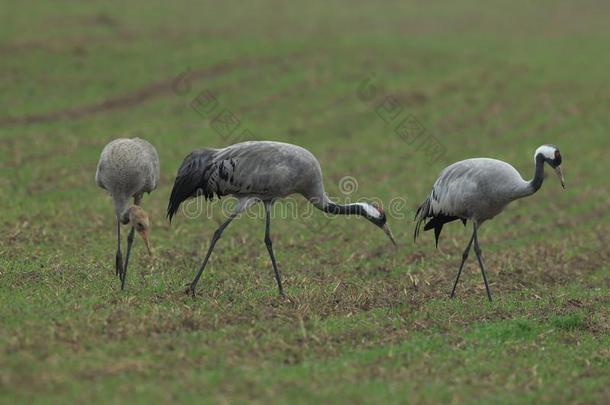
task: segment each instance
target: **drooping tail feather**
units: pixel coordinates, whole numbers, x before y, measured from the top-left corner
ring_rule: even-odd
[[[212,169],[213,157],[216,151],[213,149],[200,149],[192,152],[186,156],[178,171],[172,190],[167,209],[167,216],[170,221],[177,212],[182,202],[192,197],[202,195],[206,199],[212,199],[214,191],[208,185],[210,176]]]
[[[434,228],[436,247],[438,247],[439,238],[444,224],[460,219],[466,226],[466,219],[455,216],[444,215],[440,213],[436,214],[433,211],[432,213],[430,195],[419,207],[416,213],[415,218],[416,224],[414,234],[414,241],[415,241],[420,232],[421,224],[426,221],[427,218],[433,218],[425,223],[424,232]]]
[[[416,224],[414,232],[414,242],[415,242],[420,232],[421,224],[430,216],[430,197],[427,197],[425,201],[418,207],[414,220],[416,221]]]

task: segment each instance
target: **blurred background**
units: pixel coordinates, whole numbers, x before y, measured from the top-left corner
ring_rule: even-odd
[[[2,1],[0,20],[0,270],[0,392],[6,400],[88,400],[120,402],[131,400],[231,400],[398,402],[464,401],[474,398],[497,402],[603,402],[607,397],[608,353],[608,177],[610,106],[608,1],[392,1],[226,2],[190,1]],[[263,222],[255,217],[236,220],[219,243],[194,300],[181,293],[192,278],[212,234],[224,216],[220,209],[194,219],[179,215],[171,225],[163,218],[175,173],[185,155],[197,147],[223,147],[249,138],[282,141],[305,146],[321,160],[327,192],[341,202],[362,198],[402,202],[388,220],[401,244],[393,251],[380,231],[358,218],[328,218],[315,211],[305,218],[279,218],[273,225],[274,246],[290,299],[279,301],[263,241]],[[535,196],[515,203],[483,229],[481,238],[497,303],[488,304],[473,260],[455,301],[446,298],[469,232],[455,224],[445,228],[442,248],[435,251],[432,234],[412,244],[412,215],[442,169],[454,161],[477,156],[508,160],[528,180],[533,174],[533,152],[547,142],[562,149],[567,192],[551,177]],[[102,146],[116,137],[142,136],[156,146],[161,158],[161,183],[142,205],[152,214],[155,259],[148,258],[137,240],[127,291],[121,293],[114,273],[115,225],[111,200],[93,181]]]

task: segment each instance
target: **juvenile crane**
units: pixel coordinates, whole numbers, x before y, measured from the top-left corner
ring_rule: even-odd
[[[477,233],[480,226],[486,221],[496,216],[512,201],[532,195],[540,189],[544,178],[544,163],[549,164],[555,171],[561,182],[562,187],[566,188],[561,168],[562,157],[558,147],[551,145],[542,145],[534,152],[535,172],[532,181],[525,181],[513,166],[503,161],[485,158],[477,158],[460,161],[449,166],[443,170],[433,186],[432,192],[418,208],[415,219],[416,223],[414,234],[414,240],[418,236],[422,223],[430,218],[425,224],[424,231],[434,229],[437,247],[440,234],[445,223],[460,219],[466,226],[467,220],[473,221],[473,234],[463,253],[461,263],[450,295],[453,298],[464,265],[473,243],[479,266],[481,270],[488,298],[492,299],[486,275]]]
[[[115,268],[121,282],[121,289],[124,289],[129,259],[134,238],[134,229],[141,236],[150,255],[152,255],[149,238],[150,232],[150,225],[149,216],[140,206],[144,192],[149,193],[157,187],[159,176],[159,158],[156,149],[148,142],[139,138],[125,139],[121,138],[112,141],[105,146],[101,154],[96,173],[96,183],[102,188],[108,191],[113,199],[117,223],[117,247]],[[127,239],[127,248],[124,265],[121,250],[121,225],[130,223],[132,227]],[[128,203],[133,197],[133,204]]]
[[[301,194],[318,209],[331,214],[354,215],[362,216],[384,231],[395,245],[394,238],[386,222],[386,216],[382,208],[373,204],[357,203],[342,205],[333,203],[327,196],[324,189],[320,164],[313,154],[301,147],[284,143],[265,141],[251,141],[232,145],[223,149],[198,149],[187,155],[177,173],[167,210],[167,215],[170,221],[179,209],[181,203],[189,198],[201,195],[206,199],[211,200],[215,193],[218,198],[228,195],[236,197],[238,201],[237,206],[229,217],[214,233],[206,255],[198,272],[187,290],[194,295],[196,286],[204,270],[216,243],[229,223],[253,203],[260,202],[264,204],[266,216],[265,236],[264,240],[271,260],[280,296],[284,295],[281,279],[274,254],[270,234],[271,208],[276,200],[294,193]]]

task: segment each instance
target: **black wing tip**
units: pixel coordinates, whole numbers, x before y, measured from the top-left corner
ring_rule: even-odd
[[[173,206],[172,208],[168,207],[166,215],[166,217],[168,220],[171,225],[171,223],[173,218],[177,210],[178,209],[173,209]]]
[[[211,193],[208,188],[209,172],[210,165],[212,164],[212,159],[216,150],[203,148],[194,150],[186,156],[178,170],[173,186],[168,204],[166,216],[170,223],[178,211],[182,203],[188,199],[197,196],[201,192],[208,200]]]
[[[436,248],[438,248],[440,237],[444,224],[460,219],[466,227],[467,219],[458,216],[454,216],[437,213],[433,213],[431,209],[431,199],[434,198],[434,188],[432,194],[428,196],[418,208],[415,215],[414,220],[416,223],[414,233],[414,242],[415,242],[420,233],[422,223],[424,223],[424,232],[434,229],[435,243]],[[426,222],[429,217],[430,219]]]
[[[182,188],[181,187],[181,180],[178,176],[175,181],[169,201],[167,209],[166,217],[170,223],[177,212],[181,204],[186,198],[182,197],[184,193],[181,193]]]
[[[440,235],[442,231],[443,226],[444,225],[440,224],[434,228],[435,236],[435,246],[437,250],[438,248],[438,247]]]
[[[418,207],[413,220],[417,222],[416,223],[414,233],[414,243],[415,243],[420,232],[421,225],[426,219],[429,215],[430,197],[427,197],[422,204]]]
[[[465,224],[467,220],[463,218],[455,216],[451,216],[440,214],[438,215],[430,216],[431,219],[426,223],[424,227],[424,232],[429,230],[434,229],[435,239],[435,243],[437,249],[438,246],[443,227],[445,224],[459,219]]]

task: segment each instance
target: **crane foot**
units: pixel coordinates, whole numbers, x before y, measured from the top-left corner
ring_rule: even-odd
[[[184,291],[186,295],[191,295],[194,299],[195,297],[195,288],[191,285],[193,284],[189,284],[185,290],[186,291]]]

